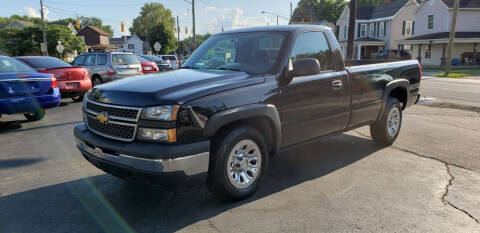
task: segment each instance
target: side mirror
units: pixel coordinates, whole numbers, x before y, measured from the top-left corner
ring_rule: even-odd
[[[320,73],[321,69],[320,63],[319,63],[317,59],[311,58],[303,58],[301,59],[297,59],[293,64],[293,70],[288,71],[288,75],[290,78],[302,76],[314,75]]]

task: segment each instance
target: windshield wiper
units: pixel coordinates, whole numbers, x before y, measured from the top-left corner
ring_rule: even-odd
[[[184,69],[200,69],[198,67],[188,66],[182,66],[179,68]]]
[[[242,71],[239,69],[232,68],[228,68],[222,67],[216,68],[210,67],[212,68],[205,68],[208,69],[217,70],[221,70],[236,71]]]

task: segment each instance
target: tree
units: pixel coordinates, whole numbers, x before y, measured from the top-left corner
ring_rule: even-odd
[[[316,0],[301,0],[298,4],[293,13],[290,23],[295,22],[315,22],[323,20],[330,22],[336,22],[340,16],[343,10],[346,3],[345,0],[324,0],[320,1]]]
[[[130,30],[131,34],[140,35],[145,35],[153,50],[153,46],[155,42],[155,38],[163,41],[159,41],[162,45],[162,52],[167,53],[171,51],[176,49],[176,41],[174,33],[175,24],[175,20],[170,10],[164,7],[163,4],[157,3],[151,2],[153,3],[146,3],[141,9],[140,15],[133,20],[133,24]]]
[[[39,55],[41,54],[40,47],[40,43],[42,40],[42,32],[40,26],[35,26],[33,27],[28,27],[21,30],[19,29],[0,29],[0,50],[5,51],[9,56]],[[59,25],[50,25],[46,26],[48,50],[50,55],[58,54],[56,48],[58,41],[62,41],[62,45],[64,46],[64,53],[72,53],[76,50],[79,52],[83,52],[85,48],[84,41],[72,34],[70,30],[67,27]]]
[[[153,45],[157,42],[159,42],[162,46],[160,52],[160,54],[167,54],[171,51],[175,50],[176,48],[176,43],[175,36],[173,31],[168,29],[164,24],[157,24],[150,29],[150,36],[148,37],[148,41],[151,46],[151,49],[154,50]]]

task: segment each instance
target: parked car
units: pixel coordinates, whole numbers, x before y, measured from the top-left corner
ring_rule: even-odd
[[[412,59],[412,57],[410,53],[408,51],[402,50],[388,49],[390,50],[385,50],[379,51],[378,56],[377,54],[377,59],[394,60],[396,59],[401,60],[408,60]]]
[[[22,57],[15,57],[18,59],[27,64],[41,73],[49,73],[54,74],[58,82],[62,98],[72,98],[76,102],[81,102],[85,94],[88,90],[92,88],[92,83],[89,75],[86,69],[80,66],[73,66],[57,58],[52,57],[40,56],[24,56]]]
[[[56,78],[53,74],[49,74],[39,73],[29,66],[22,62],[10,57],[0,55],[0,114],[23,114],[30,121],[37,121],[42,119],[45,115],[45,109],[59,106],[61,96]]]
[[[158,67],[156,63],[143,58],[139,56],[137,56],[141,64],[144,75],[145,74],[160,72],[162,71],[158,68]]]
[[[139,57],[141,57],[149,61],[155,62],[159,68],[162,72],[167,70],[169,66],[168,62],[163,60],[160,58],[156,56],[150,55],[139,55]]]
[[[75,66],[83,66],[88,72],[94,86],[107,82],[123,78],[130,77],[142,74],[142,70],[141,65],[138,59],[135,54],[130,53],[118,52],[91,52],[87,53],[84,53],[78,56],[72,63]]]
[[[179,65],[179,61],[175,55],[159,55],[158,57],[167,62],[168,64],[168,69],[178,69]]]
[[[236,199],[246,198],[255,192],[267,172],[269,157],[277,153],[328,135],[337,134],[368,125],[373,139],[378,144],[384,146],[392,145],[399,134],[402,123],[402,111],[417,102],[420,96],[421,67],[416,60],[385,63],[374,65],[345,67],[335,35],[329,27],[312,25],[290,25],[271,27],[247,28],[219,33],[203,43],[182,66],[179,70],[151,75],[134,82],[123,80],[94,88],[86,97],[83,111],[85,124],[76,125],[74,132],[80,151],[89,162],[107,172],[123,178],[154,184],[176,189],[206,184],[212,193],[222,197]],[[213,53],[220,58],[212,58],[211,50],[221,46],[223,53]]]

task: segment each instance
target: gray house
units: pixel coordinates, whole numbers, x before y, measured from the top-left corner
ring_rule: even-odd
[[[425,0],[421,5],[416,13],[415,36],[398,42],[400,44],[413,47],[412,55],[420,61],[423,65],[432,66],[443,66],[446,61],[446,50],[448,43],[453,12],[453,0]],[[478,52],[478,45],[480,42],[480,0],[461,0],[457,21],[456,36],[452,57],[458,59],[465,65],[472,65],[476,64],[480,65],[480,55]]]
[[[420,4],[415,0],[399,0],[392,2],[389,0],[385,0],[383,4],[376,6],[357,6],[354,48],[355,56],[357,60],[364,59],[375,58],[379,52],[387,50],[405,50],[410,51],[411,47],[397,42],[403,40],[415,35],[415,13],[418,9]],[[346,54],[346,50],[348,38],[349,16],[350,9],[347,4],[336,24],[339,29],[339,40],[342,50],[342,54]]]

